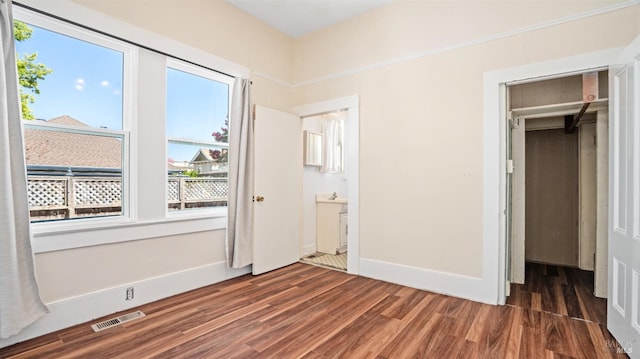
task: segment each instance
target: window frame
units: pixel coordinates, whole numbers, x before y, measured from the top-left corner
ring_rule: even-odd
[[[81,128],[74,126],[48,123],[40,121],[27,122],[23,120],[23,128],[30,128],[42,130],[83,134],[116,138],[121,137],[123,142],[121,158],[121,215],[100,217],[77,218],[65,220],[47,221],[31,223],[33,235],[52,232],[98,228],[113,225],[127,224],[132,222],[135,205],[131,195],[133,186],[133,181],[131,161],[132,154],[131,143],[132,129],[134,121],[133,97],[135,88],[133,79],[134,69],[137,64],[138,49],[134,46],[90,30],[84,29],[52,17],[40,14],[14,5],[13,10],[13,19],[19,21],[84,42],[122,53],[123,58],[122,79],[122,122],[120,130],[91,127]]]
[[[105,35],[107,39],[116,38],[132,45],[134,50],[130,59],[134,65],[135,73],[126,82],[136,90],[145,83],[138,79],[141,70],[139,63],[144,54],[150,51],[168,58],[176,56],[187,61],[237,77],[250,78],[251,72],[247,66],[220,57],[202,47],[198,48],[112,17],[85,7],[70,0],[61,0],[54,2],[44,2],[40,0],[21,0],[13,3],[13,11],[19,21],[25,19],[24,14],[42,13],[46,19],[55,18],[64,23],[69,22],[78,25],[81,31],[91,29]],[[33,231],[32,248],[35,253],[44,253],[54,251],[139,240],[153,240],[160,237],[226,229],[226,214],[216,215],[199,213],[181,218],[168,218],[154,214],[141,216],[139,212],[146,212],[147,208],[142,208],[137,191],[132,191],[130,203],[131,219],[127,222],[94,223],[88,220],[81,226],[76,222],[71,226],[61,226]],[[148,107],[148,100],[126,92],[131,105],[126,107],[130,119],[137,119],[131,123],[130,146],[130,158],[135,159],[142,150],[139,143],[144,141],[138,138],[138,119],[142,116],[148,116],[150,111],[154,114],[158,112]],[[140,163],[128,164],[132,175],[129,182],[130,188],[136,189],[140,188],[137,180]],[[166,174],[166,167],[159,165],[158,169]],[[161,202],[165,203],[164,196],[160,196]]]
[[[234,81],[233,77],[218,73],[212,70],[205,69],[199,66],[175,59],[167,58],[166,65],[166,69],[172,69],[196,76],[202,77],[210,80],[226,84],[228,87],[228,97],[227,112],[229,117],[231,112],[231,104]],[[167,218],[181,218],[208,215],[216,217],[219,216],[227,216],[229,206],[207,207],[195,209],[169,211],[168,206],[168,198],[165,192],[165,208]],[[166,148],[165,158],[168,158],[168,147],[169,143],[190,145],[219,147],[229,149],[229,143],[210,141],[203,141],[184,138],[168,137],[165,130],[165,150]],[[165,169],[165,174],[168,174],[168,163]],[[165,71],[165,80],[167,77],[167,71]],[[167,120],[165,116],[165,125]],[[166,98],[165,100],[165,108],[166,106]]]

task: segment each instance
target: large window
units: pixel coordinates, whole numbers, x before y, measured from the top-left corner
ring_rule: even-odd
[[[234,77],[210,69],[216,69],[239,76],[249,76],[248,69],[182,43],[161,37],[135,27],[114,22],[110,18],[89,11],[69,1],[54,6],[43,5],[43,11],[51,12],[53,16],[42,15],[14,2],[13,13],[16,23],[16,47],[23,105],[23,123],[28,174],[28,193],[35,252],[41,252],[220,229],[226,226],[228,187],[229,130],[228,119]],[[98,26],[95,32],[87,27]],[[185,57],[178,59],[166,54]]]
[[[133,27],[124,30],[98,15],[82,12],[81,8],[66,1],[60,14],[57,7],[48,8],[57,15],[68,13],[72,21],[89,26],[94,23],[101,25],[100,33],[25,9],[18,5],[13,7],[16,26],[16,52],[20,61],[18,71],[22,77],[23,119],[28,172],[28,191],[35,252],[47,251],[225,228],[228,191],[228,119],[233,77],[209,69],[216,68],[243,76],[249,75],[247,69],[181,43],[158,37]],[[166,54],[183,55],[188,61],[176,59]],[[103,35],[112,32],[122,40]],[[135,45],[138,41],[150,48]]]
[[[20,84],[28,181],[30,215],[32,222],[69,220],[83,218],[122,216],[127,214],[128,183],[129,174],[127,170],[129,131],[125,117],[125,92],[130,90],[124,84],[126,65],[132,47],[102,36],[49,19],[19,11],[14,24],[19,80]]]
[[[170,211],[189,209],[200,209],[209,207],[226,206],[228,193],[228,137],[229,93],[232,83],[232,78],[203,68],[176,61],[168,61],[166,80],[166,121],[168,182],[167,187],[167,205]]]

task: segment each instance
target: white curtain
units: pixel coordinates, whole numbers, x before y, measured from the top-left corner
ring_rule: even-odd
[[[344,143],[344,119],[330,115],[323,120],[322,124],[324,143],[324,160],[319,172],[326,173],[342,173],[344,170]]]
[[[11,0],[0,0],[0,22],[2,59],[0,65],[0,163],[0,226],[1,230],[0,239],[0,338],[5,338],[16,334],[49,311],[40,298],[35,274],[33,253],[31,247],[31,237],[27,193],[25,158],[23,144],[15,53],[13,37],[13,22],[11,10]]]
[[[228,220],[226,236],[226,246],[228,266],[232,268],[241,268],[252,263],[253,259],[253,219],[254,167],[254,126],[251,118],[250,97],[250,81],[246,79],[236,78],[233,90],[229,129],[230,129],[229,148],[229,173]]]

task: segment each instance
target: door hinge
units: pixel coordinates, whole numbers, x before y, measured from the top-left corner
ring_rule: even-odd
[[[514,171],[514,164],[512,159],[508,159],[506,162],[506,171],[508,174],[512,174]]]

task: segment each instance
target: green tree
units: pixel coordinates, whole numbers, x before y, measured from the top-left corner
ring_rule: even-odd
[[[199,173],[197,170],[187,170],[182,172],[182,175],[185,176],[189,177],[194,178],[198,177]]]
[[[37,56],[37,52],[30,54],[17,55],[17,62],[18,80],[21,87],[20,91],[20,95],[23,119],[33,120],[34,116],[29,106],[35,102],[35,98],[34,94],[40,94],[37,81],[41,80],[54,71],[41,63],[36,63]],[[14,20],[14,37],[16,41],[21,42],[27,40],[32,36],[33,30],[28,25],[23,22]]]

